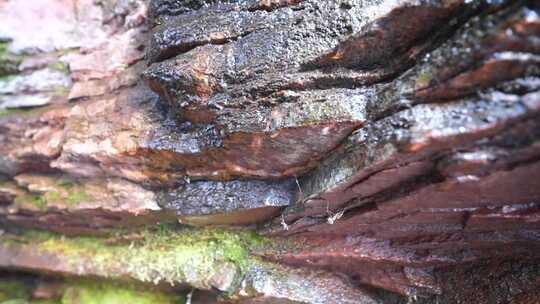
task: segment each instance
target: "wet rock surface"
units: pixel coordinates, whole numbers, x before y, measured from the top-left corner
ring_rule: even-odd
[[[539,297],[540,201],[540,11],[535,1],[473,1],[167,0],[131,1],[52,0],[26,1],[0,0],[0,209],[0,272],[0,301],[21,300],[31,303],[92,303],[96,301],[160,303],[535,303]],[[69,282],[60,278],[80,277],[81,281]]]

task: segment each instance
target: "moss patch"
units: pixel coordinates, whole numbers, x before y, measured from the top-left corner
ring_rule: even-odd
[[[94,200],[94,198],[83,190],[73,190],[68,193],[68,197],[66,198],[66,202],[67,202],[69,206],[74,206],[81,202],[86,201],[90,201]]]
[[[3,108],[4,109],[0,109],[0,117],[9,116],[16,113],[17,111],[13,109],[9,109]]]
[[[185,303],[184,296],[175,292],[164,292],[152,290],[131,284],[120,284],[108,281],[99,281],[79,279],[72,279],[68,280],[59,292],[57,297],[46,299],[32,299],[32,295],[33,291],[36,286],[32,280],[14,277],[0,277],[0,304],[124,304],[128,303],[139,304],[170,304]]]
[[[70,72],[67,64],[61,61],[55,61],[57,62],[50,63],[48,66],[49,68],[63,73],[67,75]]]
[[[9,42],[4,41],[0,41],[0,81],[3,76],[14,74],[18,73],[18,66],[23,59],[25,56],[19,55],[10,54],[8,50],[9,46]]]
[[[16,197],[15,202],[17,205],[23,208],[30,205],[36,207],[40,210],[46,210],[50,205],[58,206],[73,207],[83,202],[92,202],[96,200],[93,196],[88,193],[84,186],[67,179],[59,179],[61,180],[50,179],[49,184],[50,188],[51,189],[43,193],[28,193],[28,195],[21,195]],[[47,176],[42,178],[46,181]]]
[[[16,196],[14,202],[16,206],[23,207],[32,206],[42,211],[46,210],[48,205],[47,200],[43,195],[37,194],[23,194],[25,195],[20,195]]]
[[[45,210],[47,206],[47,202],[45,198],[43,196],[37,195],[32,195],[30,198],[30,202],[34,205],[39,209],[41,210]]]
[[[24,301],[30,298],[30,290],[27,284],[21,281],[12,280],[10,279],[0,278],[0,304],[5,304],[9,301]]]
[[[61,300],[61,304],[123,304],[127,303],[142,304],[168,304],[185,303],[184,298],[180,295],[149,291],[141,291],[128,286],[109,283],[101,283],[90,281],[82,281],[67,287]]]
[[[20,115],[26,115],[32,113],[32,110],[30,109],[16,108],[10,109],[12,108],[0,108],[0,118],[13,116]],[[0,77],[0,81],[2,81],[2,77]],[[10,77],[12,76],[7,76]]]
[[[69,206],[74,206],[82,202],[94,201],[95,199],[93,196],[88,193],[87,192],[84,188],[84,187],[79,184],[76,184],[68,182],[63,182],[59,185],[62,186],[67,192],[67,194],[66,201]]]
[[[67,95],[70,91],[70,87],[66,86],[56,86],[53,91],[54,94],[58,96],[62,96]]]
[[[59,299],[41,300],[31,299],[32,295],[32,290],[34,286],[33,282],[25,279],[18,280],[13,278],[0,277],[0,304],[60,304]]]
[[[270,242],[251,231],[235,230],[183,228],[174,229],[163,226],[157,229],[147,229],[138,233],[137,237],[127,241],[111,242],[105,238],[85,237],[70,238],[42,232],[26,232],[25,235],[37,250],[59,256],[75,274],[82,264],[92,269],[92,273],[102,277],[116,279],[129,277],[139,281],[156,283],[167,282],[172,285],[181,284],[188,284],[196,288],[208,290],[220,287],[230,292],[236,291],[245,271],[250,267],[253,260],[249,254],[250,249]]]
[[[415,90],[424,89],[428,87],[429,87],[433,78],[431,71],[425,70],[424,70],[417,74],[415,85]]]
[[[57,184],[58,191],[52,191],[47,194],[50,200],[59,203],[63,203],[72,208],[82,202],[90,202],[96,199],[86,191],[83,186],[68,180],[62,180]]]

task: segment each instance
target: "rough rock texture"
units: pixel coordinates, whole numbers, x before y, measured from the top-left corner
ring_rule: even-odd
[[[536,303],[540,297],[540,10],[535,1],[394,0],[105,0],[0,0],[0,270],[0,281],[27,286],[18,294],[0,285],[0,301],[17,299],[55,303],[131,302],[134,296],[141,303],[392,303]],[[105,280],[67,284],[57,276]]]

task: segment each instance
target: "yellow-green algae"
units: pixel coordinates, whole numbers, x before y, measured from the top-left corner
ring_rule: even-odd
[[[265,245],[270,242],[251,231],[183,227],[175,230],[168,226],[163,226],[158,229],[147,229],[128,237],[109,238],[89,237],[67,237],[51,233],[35,231],[25,231],[21,238],[28,244],[32,244],[32,248],[46,254],[57,256],[65,263],[67,272],[78,273],[83,266],[84,273],[112,279],[123,279],[128,278],[143,282],[159,283],[167,282],[172,285],[187,284],[196,288],[208,290],[222,287],[229,293],[235,292],[245,272],[255,260],[249,254],[250,249]],[[227,276],[229,273],[234,275],[227,284],[219,285],[222,275]],[[3,241],[8,247],[9,243]]]

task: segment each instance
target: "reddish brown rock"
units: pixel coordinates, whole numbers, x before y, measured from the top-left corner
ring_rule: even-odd
[[[9,77],[0,79],[0,108],[42,107],[0,111],[0,268],[26,272],[89,276],[158,284],[175,283],[186,289],[208,290],[228,297],[221,302],[254,303],[306,302],[311,303],[470,303],[509,303],[529,300],[537,296],[540,224],[540,113],[539,8],[531,1],[289,1],[229,0],[71,1],[41,0],[32,5],[9,1],[0,4],[0,16],[6,17],[0,47],[0,73]],[[248,225],[269,236],[263,238],[239,228],[228,231],[183,226]],[[108,238],[66,237],[24,230],[29,227],[69,234],[95,234]],[[36,18],[37,29],[32,34],[17,25]],[[175,221],[185,224],[170,232],[162,223]],[[49,1],[53,4],[40,19],[36,15]]]

